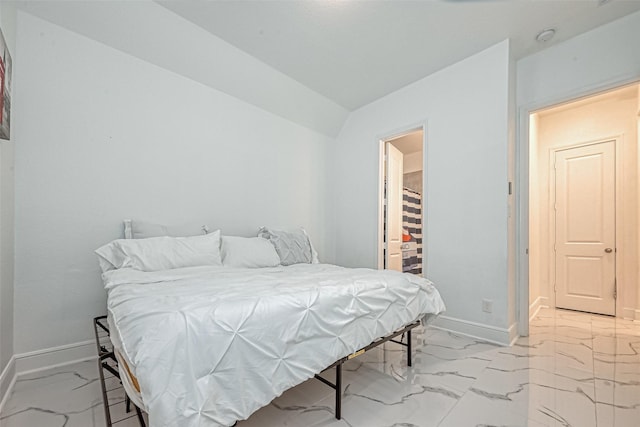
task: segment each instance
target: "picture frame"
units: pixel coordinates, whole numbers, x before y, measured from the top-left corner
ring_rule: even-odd
[[[12,59],[5,39],[1,29],[0,30],[0,107],[0,139],[9,140],[10,138],[10,123],[11,101],[12,66]]]

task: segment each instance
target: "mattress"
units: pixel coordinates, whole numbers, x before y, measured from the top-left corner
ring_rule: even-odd
[[[103,275],[108,295],[108,318],[114,347],[126,363],[130,376],[136,379],[139,390],[136,399],[148,413],[150,426],[212,427],[233,425],[235,421],[245,419],[286,390],[310,378],[337,360],[415,320],[436,315],[446,308],[435,286],[425,278],[388,270],[350,269],[324,264],[298,264],[293,266],[258,269],[233,269],[226,267],[194,267],[154,272],[142,272],[130,269],[111,270]],[[132,382],[128,381],[127,390],[134,394]]]

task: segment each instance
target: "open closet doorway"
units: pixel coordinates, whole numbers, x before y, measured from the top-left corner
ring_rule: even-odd
[[[552,307],[622,317],[634,318],[640,304],[638,260],[640,228],[638,174],[640,170],[640,153],[638,146],[640,99],[640,84],[634,84],[536,111],[530,115],[529,159],[529,318],[534,317],[540,307]]]
[[[424,205],[423,189],[424,177],[424,131],[422,127],[405,133],[381,140],[380,146],[381,193],[379,199],[379,268],[396,270],[419,275],[423,274],[423,260],[424,244],[423,239]]]

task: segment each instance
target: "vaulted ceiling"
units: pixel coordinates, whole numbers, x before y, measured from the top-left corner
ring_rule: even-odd
[[[419,1],[353,1],[349,0],[249,1],[157,0],[164,6],[179,15],[284,73],[349,110],[355,109],[505,39],[510,38],[513,55],[517,59],[640,9],[640,0],[554,0],[486,1],[479,0]],[[556,36],[547,43],[536,42],[535,37],[541,30],[555,28]]]

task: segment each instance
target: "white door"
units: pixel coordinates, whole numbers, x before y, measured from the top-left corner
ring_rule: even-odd
[[[395,147],[387,141],[386,146],[386,200],[385,237],[386,246],[385,255],[385,268],[395,270],[402,271],[402,225],[403,169],[403,154]]]
[[[555,225],[556,307],[611,315],[615,314],[615,141],[608,141],[586,146],[555,151]]]

